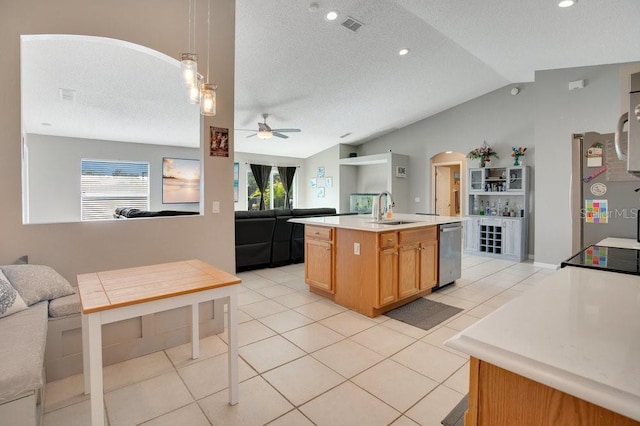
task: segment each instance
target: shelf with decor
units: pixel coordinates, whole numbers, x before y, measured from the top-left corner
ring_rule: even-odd
[[[472,254],[484,255],[522,261],[527,258],[527,243],[528,217],[529,211],[528,170],[527,166],[508,166],[500,167],[470,168],[468,172],[468,208],[467,215],[470,219],[465,222],[465,252]]]

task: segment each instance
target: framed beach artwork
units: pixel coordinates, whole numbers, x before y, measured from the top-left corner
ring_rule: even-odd
[[[192,203],[199,203],[200,199],[200,160],[192,159],[184,159],[163,157],[162,182],[162,200],[163,204]]]
[[[234,202],[238,202],[239,192],[239,163],[235,162],[234,163],[233,171],[234,179],[233,183],[234,195]]]

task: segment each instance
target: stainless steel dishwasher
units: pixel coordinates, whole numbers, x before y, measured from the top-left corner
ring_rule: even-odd
[[[438,285],[433,289],[436,289],[452,283],[461,277],[461,267],[462,245],[461,241],[462,229],[461,223],[439,224],[439,254]]]

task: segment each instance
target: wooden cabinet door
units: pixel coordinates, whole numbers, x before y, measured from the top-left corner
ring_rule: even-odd
[[[305,282],[310,285],[314,286],[327,292],[334,293],[333,278],[333,244],[330,242],[308,238],[305,238],[305,254],[307,258],[305,262]]]
[[[395,248],[379,249],[378,293],[378,307],[388,304],[397,300],[398,272],[398,253]]]
[[[415,243],[411,244],[403,245],[399,247],[398,285],[398,298],[401,299],[412,295],[418,292],[419,288],[420,260],[420,250],[419,243]]]
[[[432,240],[430,241],[425,241],[420,243],[420,291],[434,287],[437,283],[438,277],[438,240]]]

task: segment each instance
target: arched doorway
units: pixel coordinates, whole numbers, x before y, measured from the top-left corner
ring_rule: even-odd
[[[464,214],[466,210],[466,157],[463,153],[451,151],[437,154],[430,159],[431,165],[431,191],[430,210],[435,213],[442,216],[460,216]]]

